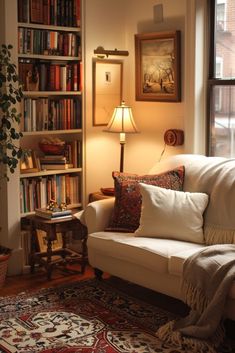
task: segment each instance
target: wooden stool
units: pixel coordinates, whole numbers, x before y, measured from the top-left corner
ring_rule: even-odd
[[[45,267],[48,279],[51,279],[52,268],[56,265],[63,265],[64,269],[66,269],[66,265],[70,263],[79,261],[81,265],[81,271],[75,271],[83,274],[87,263],[87,230],[75,216],[72,216],[71,219],[63,219],[58,218],[51,220],[34,215],[32,216],[27,216],[26,219],[30,221],[31,239],[31,250],[30,259],[31,273],[33,273],[35,268],[35,263],[38,263]],[[66,233],[69,231],[77,231],[78,239],[81,240],[82,246],[82,252],[79,253],[67,248],[67,238]],[[46,249],[41,251],[36,251],[37,239],[37,230],[42,230],[46,232]],[[52,242],[57,239],[57,233],[62,233],[62,247],[55,250],[52,249]]]

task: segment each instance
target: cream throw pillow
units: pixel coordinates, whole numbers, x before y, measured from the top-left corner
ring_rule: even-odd
[[[140,221],[140,226],[135,232],[135,236],[151,237],[168,238],[197,243],[204,243],[203,228],[203,213],[208,203],[209,198],[207,194],[203,193],[194,193],[178,191],[140,183],[140,188],[142,199],[142,205]]]

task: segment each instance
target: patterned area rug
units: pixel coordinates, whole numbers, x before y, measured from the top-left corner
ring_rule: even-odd
[[[22,294],[15,297],[0,298],[0,353],[31,353],[35,352],[52,353],[131,353],[177,353],[186,351],[182,348],[173,348],[163,343],[155,337],[155,333],[158,327],[177,317],[159,308],[145,303],[116,290],[104,281],[92,280],[87,280],[62,287],[42,290],[34,294]]]

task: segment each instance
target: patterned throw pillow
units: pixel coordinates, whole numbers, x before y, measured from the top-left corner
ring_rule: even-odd
[[[112,177],[113,175],[115,190],[115,200],[114,209],[110,223],[106,231],[133,232],[139,227],[139,223],[141,211],[141,203],[142,203],[139,183],[144,183],[174,190],[183,190],[184,175],[185,169],[183,165],[177,168],[160,174],[152,175],[145,175],[139,176],[136,174],[113,172]]]

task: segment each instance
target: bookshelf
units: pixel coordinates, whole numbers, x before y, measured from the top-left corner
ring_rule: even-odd
[[[20,176],[20,210],[21,218],[34,213],[35,208],[45,207],[51,199],[55,199],[57,203],[66,202],[69,208],[82,208],[83,168],[83,123],[82,94],[82,64],[81,5],[80,0],[59,0],[55,1],[39,0],[18,0],[17,17],[17,39],[18,49],[17,57],[18,61],[19,75],[24,85],[24,98],[21,108],[23,117],[21,127],[23,134],[21,142],[22,147],[32,152],[32,165],[25,169],[21,167]],[[60,157],[55,155],[53,161],[45,162],[47,155],[40,147],[41,143],[46,140],[51,143],[57,139],[63,144],[64,148],[60,155],[66,156],[66,166]]]

